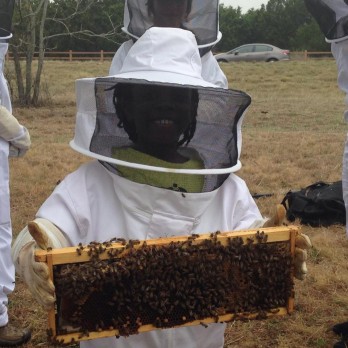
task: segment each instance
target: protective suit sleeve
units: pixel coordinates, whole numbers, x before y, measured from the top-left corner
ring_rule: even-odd
[[[230,225],[232,230],[236,231],[257,228],[261,227],[267,220],[261,214],[253,198],[252,197],[246,184],[243,180],[234,174],[230,174],[230,176],[227,180],[232,184],[229,191],[235,193],[229,199],[233,199],[233,203],[224,202],[224,198],[222,198],[223,202],[222,203],[223,206],[232,206],[231,217],[232,219]]]
[[[221,69],[217,61],[214,57],[211,51],[207,52],[202,58],[201,56],[202,64],[202,76],[205,81],[212,83],[221,88],[228,89],[228,83],[227,79],[225,75]]]
[[[13,146],[18,149],[19,155],[23,155],[29,148],[31,144],[29,132],[26,128],[19,124],[18,120],[3,106],[0,106],[0,137],[9,142]]]
[[[66,232],[66,237],[69,241],[71,245],[76,245],[80,242],[85,240],[87,232],[90,228],[88,215],[89,209],[89,200],[88,195],[85,189],[86,184],[85,181],[84,176],[74,175],[77,173],[71,173],[58,185],[50,196],[46,200],[37,212],[36,217],[44,218],[50,221],[62,231]],[[78,196],[76,196],[76,192],[78,192]],[[73,199],[74,196],[77,199]]]
[[[337,68],[338,72],[338,83],[339,87],[345,94],[345,100],[346,108],[348,105],[348,38],[347,40],[332,44],[331,47],[332,53],[336,61]],[[348,109],[346,109],[345,114],[345,120],[348,121]]]
[[[116,52],[112,60],[109,70],[109,74],[110,76],[115,75],[119,73],[122,67],[125,58],[128,53],[129,49],[131,48],[133,44],[133,43],[132,39],[123,43]]]
[[[304,0],[307,8],[317,22],[321,30],[325,36],[327,42],[332,42],[331,47],[334,58],[335,58],[338,70],[338,84],[340,89],[346,93],[346,97],[345,101],[348,106],[348,4],[346,0]],[[348,111],[345,111],[345,118],[348,122]]]
[[[4,71],[5,59],[8,49],[8,43],[3,40],[0,37],[0,105],[2,105],[6,107],[10,112],[12,112],[12,108],[7,81],[4,75]],[[1,32],[1,27],[0,30]]]
[[[49,271],[47,265],[43,263],[35,261],[34,256],[35,250],[39,248],[45,250],[48,248],[60,248],[70,246],[63,233],[54,225],[49,221],[45,219],[36,219],[30,222],[20,233],[13,244],[12,251],[12,256],[16,269],[16,271],[28,287],[32,295],[45,309],[49,310],[53,305],[55,300],[54,291],[54,286],[49,276]]]

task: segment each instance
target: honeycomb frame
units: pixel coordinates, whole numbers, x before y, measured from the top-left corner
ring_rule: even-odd
[[[206,326],[210,323],[225,322],[236,320],[263,319],[270,317],[293,313],[294,305],[293,270],[292,261],[295,249],[295,239],[299,231],[297,226],[282,226],[240,231],[216,232],[198,235],[164,238],[142,241],[116,239],[106,242],[59,249],[35,251],[35,260],[48,264],[51,278],[57,289],[57,300],[55,306],[48,314],[48,334],[50,342],[57,345],[68,345],[79,341],[99,338],[125,336],[165,328],[201,325]],[[162,262],[175,251],[179,256],[174,256],[173,260],[182,260],[185,255],[196,259],[195,269],[199,268],[199,264],[212,262],[214,267],[219,267],[227,257],[233,261],[228,269],[234,269],[238,265],[238,276],[233,278],[233,285],[239,289],[239,293],[224,291],[227,284],[223,278],[220,285],[213,291],[201,289],[202,285],[192,284],[199,294],[189,298],[187,306],[180,312],[180,318],[172,319],[166,314],[161,314],[174,306],[168,307],[167,301],[164,306],[157,308],[150,318],[153,322],[149,322],[138,314],[132,319],[126,316],[126,322],[105,320],[100,320],[88,328],[71,323],[62,324],[64,317],[71,317],[65,311],[62,299],[68,293],[63,291],[64,296],[59,296],[60,288],[69,290],[69,286],[73,284],[74,291],[88,288],[82,284],[79,288],[70,278],[75,278],[77,273],[83,278],[85,273],[93,266],[97,271],[93,276],[103,278],[110,264],[114,266],[112,272],[127,274],[128,270],[122,270],[128,265],[138,264],[142,267],[139,254],[150,254],[150,261],[157,251],[164,255],[156,264]],[[264,298],[271,290],[274,298],[279,295],[282,301],[265,299],[265,303],[259,302],[243,305],[245,301],[261,291]],[[254,279],[259,273],[266,277],[266,284],[260,275],[260,281],[250,287],[245,284],[244,274],[251,274],[249,278]],[[280,273],[287,274],[278,281],[287,283],[285,287],[281,284],[272,290],[272,282],[267,283],[267,277],[276,277]],[[210,310],[200,309],[199,315],[194,311],[204,306],[207,296],[213,296],[214,306],[209,305]],[[180,269],[174,269],[172,275],[168,271],[168,282],[175,278]],[[204,284],[215,276],[216,271],[207,274]],[[150,292],[149,287],[143,286],[144,296]],[[168,286],[174,288],[179,279]],[[277,272],[278,263],[284,268]],[[226,273],[222,267],[221,272],[231,275],[230,270]],[[78,303],[79,311],[85,305]],[[198,277],[203,277],[204,268]],[[91,284],[90,279],[86,279],[86,284]],[[104,308],[108,308],[108,303],[103,303]],[[235,298],[226,302],[224,298],[230,298]],[[284,259],[277,250],[284,254]],[[233,306],[225,305],[233,302]],[[92,296],[89,291],[86,296]],[[80,299],[85,297],[79,294]],[[191,274],[185,276],[186,280]],[[110,297],[105,300],[110,302]],[[197,300],[197,296],[203,299]]]

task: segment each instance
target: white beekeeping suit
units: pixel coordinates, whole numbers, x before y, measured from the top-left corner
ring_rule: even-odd
[[[30,138],[27,130],[19,124],[17,120],[12,116],[12,107],[7,82],[4,76],[4,69],[5,59],[8,48],[8,39],[12,36],[7,27],[10,26],[12,15],[13,5],[11,1],[5,1],[0,4],[0,345],[5,347],[23,343],[31,338],[29,330],[21,330],[9,325],[8,306],[8,295],[14,290],[15,282],[15,271],[11,255],[12,230],[11,226],[10,207],[9,174],[9,164],[8,159],[10,152],[12,156],[23,155],[30,146]]]
[[[219,0],[192,0],[190,12],[185,19],[182,27],[193,32],[197,40],[202,62],[202,75],[203,79],[222,88],[228,88],[228,82],[226,77],[219,66],[211,51],[214,45],[220,41],[222,35],[219,29],[219,17],[218,13],[219,7]],[[132,38],[121,45],[114,56],[109,71],[109,75],[111,76],[119,73],[121,69],[126,56],[133,44],[147,29],[154,25],[153,21],[153,17],[148,10],[148,2],[140,0],[125,0],[124,21],[123,31]]]
[[[9,149],[9,142],[0,137],[0,200],[1,204],[0,211],[0,233],[1,237],[0,242],[0,312],[0,326],[4,326],[8,322],[7,305],[7,295],[14,290],[14,266],[11,259],[10,252],[10,247],[12,239],[11,223],[10,218],[9,178],[9,165],[8,161]],[[8,45],[7,43],[0,43],[0,62],[1,66],[0,77],[0,104],[7,108],[10,112],[12,110],[6,81],[3,73],[4,61]]]
[[[327,42],[331,43],[331,50],[336,62],[338,70],[338,84],[341,90],[346,93],[345,101],[346,103],[347,109],[344,114],[346,122],[348,122],[348,3],[344,0],[305,0],[306,6],[316,20],[325,36]],[[347,221],[346,227],[347,235],[348,237],[348,137],[347,139],[344,152],[342,180],[343,186],[343,197],[345,202]]]
[[[108,240],[115,237],[143,240],[164,237],[205,233],[212,231],[242,230],[262,226],[264,221],[244,181],[234,173],[240,168],[237,125],[241,122],[244,111],[250,103],[250,98],[245,92],[221,89],[201,78],[201,61],[195,37],[189,30],[153,27],[140,37],[130,50],[119,74],[111,77],[81,79],[76,82],[77,108],[75,135],[70,144],[74,150],[98,160],[83,165],[64,179],[39,209],[36,220],[32,222],[18,236],[12,249],[17,271],[27,284],[33,295],[45,308],[50,308],[54,302],[54,288],[44,264],[33,261],[33,252],[37,246],[55,248]],[[98,339],[79,343],[81,348],[223,348],[225,324],[210,324],[207,329],[201,326],[159,330],[127,337]],[[180,135],[174,158],[188,157],[188,161],[170,161],[154,155],[146,145],[156,144],[156,150],[163,148],[178,123],[178,115],[191,114],[181,121],[191,121]],[[182,94],[187,92],[195,98],[185,104]],[[148,97],[135,104],[134,99],[143,93]],[[168,90],[175,100],[167,104]],[[183,135],[189,142],[185,147],[181,141]],[[147,138],[149,133],[157,140],[153,143]],[[187,137],[187,129],[193,130]],[[36,244],[29,234],[35,236]],[[193,162],[194,167],[185,165]]]
[[[345,98],[346,108],[344,115],[346,123],[348,120],[348,4],[347,0],[304,0],[308,10],[316,20],[325,36],[327,42],[331,43],[331,51],[336,61],[338,73],[338,84],[341,90],[346,94]],[[346,210],[346,232],[348,237],[348,134],[344,149],[343,162],[343,169],[342,176],[343,194]],[[334,344],[333,348],[345,348],[348,344],[347,340],[348,334],[348,321],[333,326],[332,330],[341,337],[341,340]]]

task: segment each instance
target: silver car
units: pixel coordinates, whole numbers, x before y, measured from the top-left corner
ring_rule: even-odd
[[[288,60],[290,59],[289,55],[290,51],[289,50],[281,49],[272,45],[255,43],[256,44],[247,44],[236,48],[228,52],[224,53],[217,54],[214,56],[218,62],[241,61],[258,61],[273,62],[283,60]]]

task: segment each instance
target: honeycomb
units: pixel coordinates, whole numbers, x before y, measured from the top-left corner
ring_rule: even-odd
[[[237,319],[253,314],[259,319],[267,318],[267,313],[276,313],[280,307],[287,307],[289,299],[293,296],[292,257],[289,240],[277,242],[267,243],[267,235],[263,232],[258,231],[246,239],[240,237],[230,238],[223,244],[219,239],[219,232],[212,233],[198,242],[198,235],[193,235],[182,241],[175,241],[162,245],[150,245],[144,242],[116,239],[103,243],[92,243],[86,246],[79,245],[76,249],[76,257],[87,251],[89,261],[53,265],[53,277],[56,290],[56,336],[77,332],[80,334],[69,343],[82,339],[88,339],[89,333],[115,330],[117,336],[126,336],[137,334],[142,326],[151,324],[154,329],[169,328],[183,325],[193,322],[206,326],[205,319],[212,318],[218,323],[224,314],[234,314],[231,319]],[[57,344],[67,341],[55,339],[50,332],[50,340]],[[113,242],[121,243],[123,248],[110,248]]]

